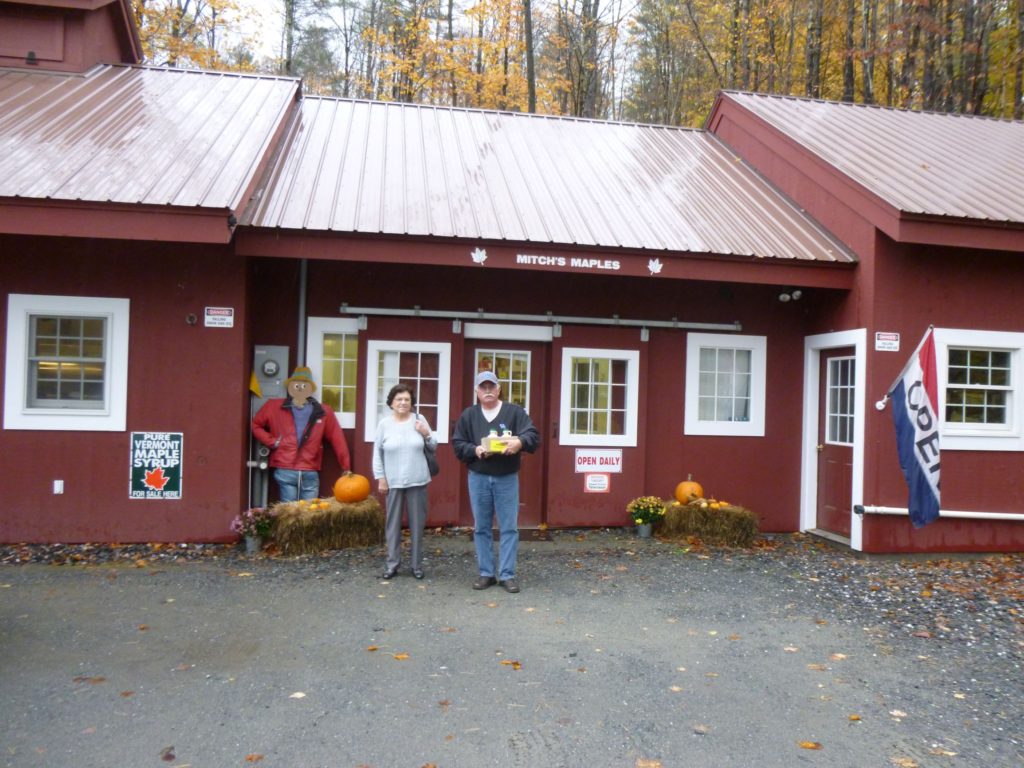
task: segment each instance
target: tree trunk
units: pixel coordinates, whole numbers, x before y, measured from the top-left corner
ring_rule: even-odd
[[[842,101],[853,103],[855,96],[855,81],[854,48],[856,17],[856,0],[846,0],[845,50],[843,57],[843,88]]]
[[[524,34],[526,65],[528,113],[536,113],[536,78],[534,60],[534,45],[531,0],[523,0],[524,28]]]

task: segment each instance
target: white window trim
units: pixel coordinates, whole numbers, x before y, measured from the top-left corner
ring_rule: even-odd
[[[766,352],[767,340],[765,336],[695,333],[687,333],[686,368],[684,398],[684,435],[708,435],[754,437],[763,437],[765,432],[766,388]],[[751,354],[751,385],[750,420],[746,422],[728,422],[701,420],[698,415],[699,371],[700,350],[707,347],[749,350]]]
[[[67,431],[126,431],[130,301],[126,299],[43,295],[8,294],[4,410],[3,428],[7,429]],[[62,316],[106,317],[108,330],[104,353],[107,365],[103,409],[28,408],[28,375],[29,317],[36,314]]]
[[[939,391],[939,413],[943,414],[940,444],[942,450],[999,451],[1024,451],[1024,333],[942,328],[935,328],[936,357]],[[1010,352],[1012,389],[1011,408],[1007,425],[1003,427],[952,424],[945,421],[946,391],[948,383],[948,350],[949,346],[1005,350]]]
[[[335,334],[357,334],[359,330],[359,321],[355,319],[324,317],[309,317],[307,321],[306,364],[313,373],[314,379],[320,387],[323,381],[323,336],[328,333]],[[339,423],[342,428],[355,428],[356,414],[340,412],[336,414]]]
[[[640,352],[636,350],[565,347],[562,351],[560,409],[559,444],[566,446],[610,446],[635,447],[638,442],[637,430],[639,402],[639,374]],[[572,371],[572,357],[603,358],[613,360],[623,360],[627,362],[626,401],[626,414],[625,435],[575,435],[571,433],[570,426]]]
[[[376,416],[377,412],[376,392],[377,386],[378,354],[383,351],[408,352],[433,352],[439,354],[438,409],[437,424],[430,424],[438,443],[448,443],[448,433],[451,385],[450,379],[451,363],[451,343],[369,340],[367,346],[365,373],[365,408],[364,441],[373,443],[378,423]]]

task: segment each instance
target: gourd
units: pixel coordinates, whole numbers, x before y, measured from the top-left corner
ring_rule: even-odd
[[[367,477],[354,473],[345,473],[338,478],[333,487],[334,498],[341,503],[355,503],[366,499],[370,492],[370,483]]]
[[[676,486],[674,496],[680,503],[685,504],[704,496],[704,491],[701,485],[697,482],[692,480],[692,475],[688,475],[687,480],[681,482]]]

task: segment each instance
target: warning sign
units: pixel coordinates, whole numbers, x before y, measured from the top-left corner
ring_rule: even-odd
[[[130,474],[130,498],[165,499],[181,499],[182,486],[183,433],[147,432],[132,432],[131,437]]]

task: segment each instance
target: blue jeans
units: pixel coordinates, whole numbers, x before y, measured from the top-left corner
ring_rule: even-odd
[[[517,554],[519,540],[518,523],[519,493],[518,473],[494,476],[470,471],[468,475],[468,490],[475,523],[474,540],[480,576],[495,576],[492,527],[496,513],[500,535],[499,544],[499,569],[497,573],[499,580],[515,579]]]
[[[278,485],[280,500],[286,502],[295,501],[299,499],[308,500],[317,498],[319,493],[319,473],[311,470],[294,470],[279,468],[274,468],[274,478]]]

